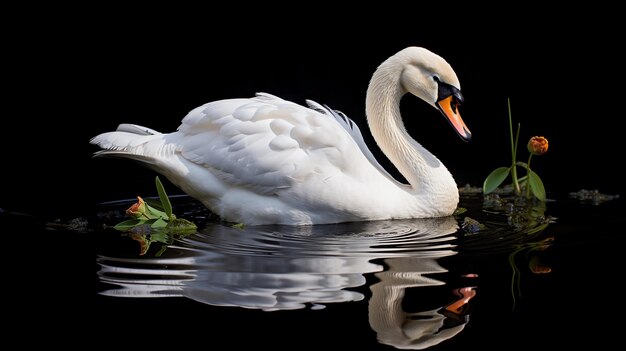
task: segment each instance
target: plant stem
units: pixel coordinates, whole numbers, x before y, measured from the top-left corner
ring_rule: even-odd
[[[510,140],[511,144],[512,160],[511,173],[513,182],[513,186],[516,194],[519,195],[521,191],[517,175],[516,162],[516,158],[517,144],[519,137],[520,128],[521,128],[520,124],[518,123],[516,135],[514,140],[513,132],[510,101],[510,98],[507,98],[508,110],[509,120]]]
[[[533,155],[534,154],[530,153],[528,161],[526,166],[527,170],[526,192],[526,198],[529,199],[530,197],[530,171],[531,173],[530,167],[530,163]]]

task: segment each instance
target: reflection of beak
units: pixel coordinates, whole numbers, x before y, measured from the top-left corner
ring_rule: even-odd
[[[454,128],[460,137],[465,141],[469,141],[471,138],[471,133],[466,126],[460,115],[460,113],[457,108],[459,104],[453,95],[447,97],[438,101],[437,102],[437,106]]]
[[[459,299],[452,303],[446,306],[445,309],[451,312],[461,315],[465,307],[467,307],[467,303],[477,294],[473,287],[464,287],[457,290],[458,294],[462,296]]]

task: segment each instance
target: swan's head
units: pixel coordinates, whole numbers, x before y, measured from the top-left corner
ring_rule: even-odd
[[[471,134],[460,115],[459,106],[463,101],[458,78],[450,65],[441,57],[424,48],[416,47],[409,47],[399,52],[389,59],[390,63],[401,69],[400,83],[404,90],[422,99],[440,111],[450,123],[461,138],[465,141],[471,140]]]

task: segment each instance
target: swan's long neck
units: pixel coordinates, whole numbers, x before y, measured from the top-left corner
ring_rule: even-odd
[[[439,160],[409,135],[402,120],[400,110],[400,101],[407,92],[400,83],[401,70],[395,65],[388,65],[382,64],[373,76],[367,91],[366,110],[368,123],[374,138],[381,149],[410,184],[415,193],[426,194],[457,191],[456,183],[449,172]]]

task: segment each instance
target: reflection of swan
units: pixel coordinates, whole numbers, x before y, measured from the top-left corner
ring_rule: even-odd
[[[137,297],[184,296],[207,304],[271,310],[297,309],[312,304],[363,300],[363,294],[345,289],[362,286],[366,283],[364,274],[382,271],[383,267],[372,261],[380,258],[437,257],[453,254],[451,241],[458,227],[454,217],[395,221],[378,221],[318,226],[257,226],[238,229],[218,224],[208,226],[199,234],[181,240],[178,246],[171,246],[164,253],[172,257],[150,258],[128,258],[100,257],[100,275],[103,282],[116,284],[123,288],[104,291],[106,295]]]
[[[370,324],[377,334],[380,343],[388,344],[400,349],[423,349],[433,346],[458,334],[466,324],[465,320],[450,327],[444,328],[444,323],[447,317],[439,308],[433,310],[414,313],[406,313],[402,306],[404,296],[407,288],[441,285],[445,283],[423,275],[447,272],[434,259],[420,258],[392,258],[384,260],[385,264],[389,266],[389,270],[375,274],[381,281],[371,286],[372,294],[369,304],[369,316]],[[469,301],[476,292],[470,288],[463,288],[464,295],[453,306],[452,313],[458,314],[458,309]]]
[[[161,258],[120,258],[100,256],[98,260],[101,267],[99,274],[101,281],[115,286],[101,294],[124,297],[150,297],[183,296],[209,305],[232,306],[269,311],[297,309],[309,306],[313,309],[323,308],[325,304],[362,300],[366,296],[356,289],[368,283],[364,275],[374,273],[379,281],[370,287],[372,295],[369,301],[369,322],[380,342],[400,348],[424,348],[454,336],[463,329],[466,319],[448,328],[449,318],[440,309],[409,314],[402,309],[405,289],[445,284],[432,276],[447,271],[436,262],[439,258],[456,254],[451,242],[458,228],[456,220],[452,217],[442,218],[364,222],[316,226],[256,226],[239,229],[219,224],[209,225],[200,233],[185,238],[168,247]],[[469,298],[448,306],[453,314],[463,316],[458,310]]]
[[[165,134],[140,126],[123,124],[115,131],[96,136],[91,142],[103,148],[98,154],[125,157],[140,161],[166,176],[175,184],[227,221],[251,224],[300,224],[331,223],[399,218],[439,217],[451,215],[457,206],[459,198],[457,185],[443,163],[408,135],[401,118],[399,105],[403,94],[410,93],[439,109],[464,140],[469,140],[471,136],[458,111],[462,98],[458,79],[454,71],[444,59],[423,48],[411,47],[399,52],[382,63],[374,73],[367,92],[366,111],[372,134],[380,147],[411,185],[405,185],[396,181],[380,166],[366,146],[358,127],[341,113],[309,101],[309,108],[263,93],[254,98],[215,101],[192,110],[184,119],[176,132]]]

